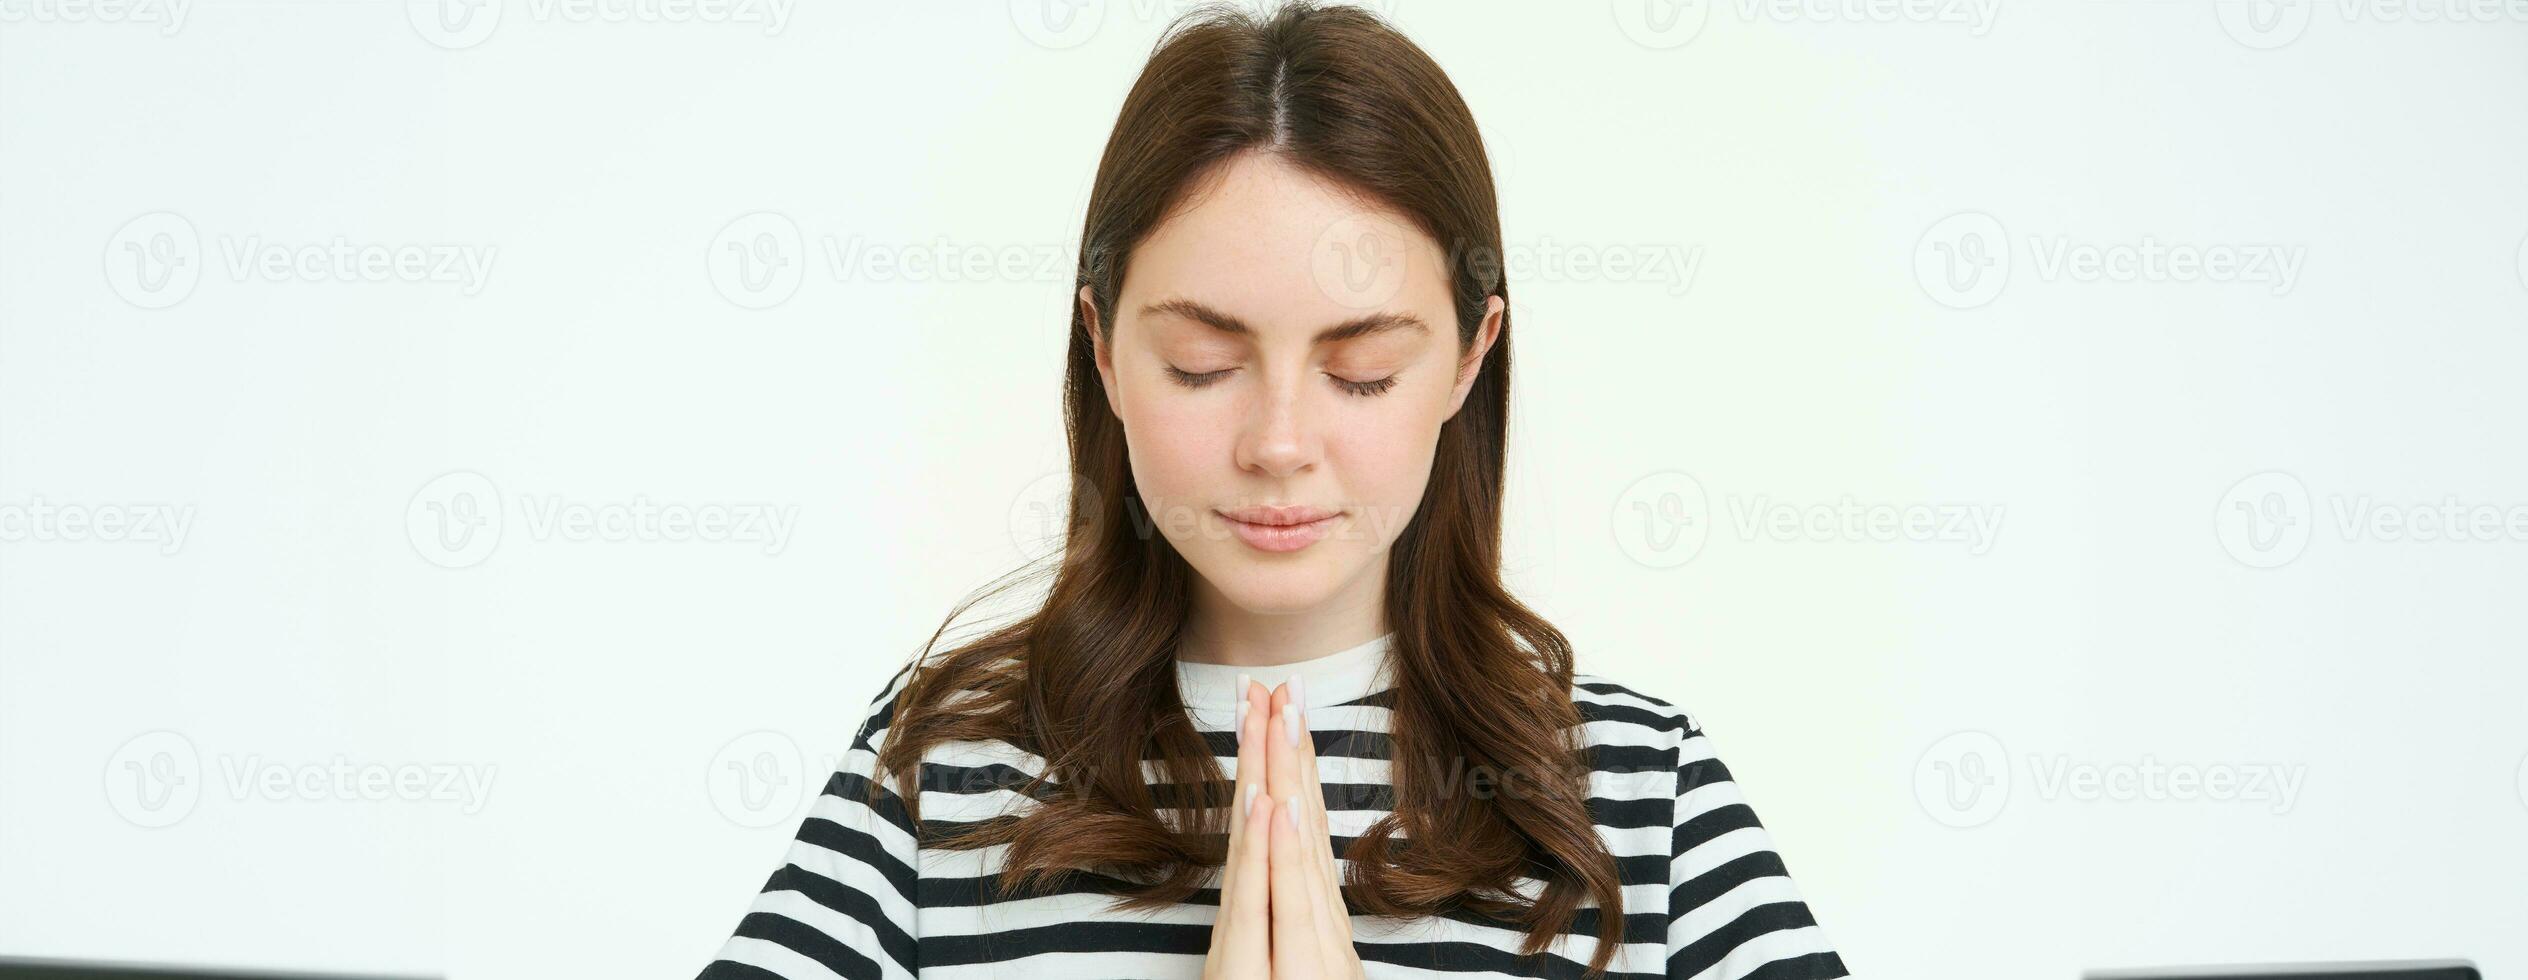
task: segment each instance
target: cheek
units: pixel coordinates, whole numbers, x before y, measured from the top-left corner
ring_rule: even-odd
[[[1173,385],[1162,382],[1147,382],[1125,390],[1122,418],[1134,479],[1146,496],[1175,497],[1203,497],[1207,488],[1230,470],[1233,457],[1234,420],[1225,416],[1216,418],[1214,404],[1228,404],[1225,400],[1181,398]]]
[[[1362,510],[1361,517],[1383,530],[1379,537],[1390,538],[1413,514],[1428,483],[1435,446],[1436,413],[1400,409],[1357,424],[1343,426],[1329,436],[1327,448],[1351,505]]]

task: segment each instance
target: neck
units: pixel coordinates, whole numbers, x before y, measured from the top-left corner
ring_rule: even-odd
[[[1178,656],[1185,661],[1245,667],[1272,667],[1315,658],[1363,644],[1388,632],[1378,589],[1356,590],[1355,595],[1300,612],[1258,612],[1238,607],[1206,582],[1198,579]]]

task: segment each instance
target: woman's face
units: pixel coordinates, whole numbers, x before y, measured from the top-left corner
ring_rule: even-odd
[[[1429,478],[1440,426],[1457,410],[1498,330],[1502,300],[1493,296],[1474,346],[1460,352],[1442,247],[1408,220],[1266,154],[1246,153],[1229,160],[1134,251],[1114,309],[1113,338],[1098,345],[1097,361],[1111,407],[1125,429],[1133,476],[1156,526],[1200,575],[1197,609],[1223,600],[1249,615],[1378,609],[1386,553],[1416,510]]]

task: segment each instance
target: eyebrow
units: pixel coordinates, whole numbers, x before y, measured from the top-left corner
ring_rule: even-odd
[[[1392,330],[1407,329],[1430,333],[1429,327],[1422,319],[1411,314],[1381,311],[1348,320],[1320,331],[1312,338],[1312,346],[1338,342]],[[1148,304],[1139,311],[1142,316],[1171,314],[1205,324],[1223,332],[1240,335],[1252,335],[1255,331],[1236,317],[1193,300],[1178,298]]]

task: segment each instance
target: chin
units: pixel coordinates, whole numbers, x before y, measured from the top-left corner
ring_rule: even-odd
[[[1195,567],[1229,602],[1241,609],[1257,614],[1300,613],[1319,608],[1335,596],[1356,569],[1350,565],[1300,553],[1271,555],[1257,553],[1217,556]]]

